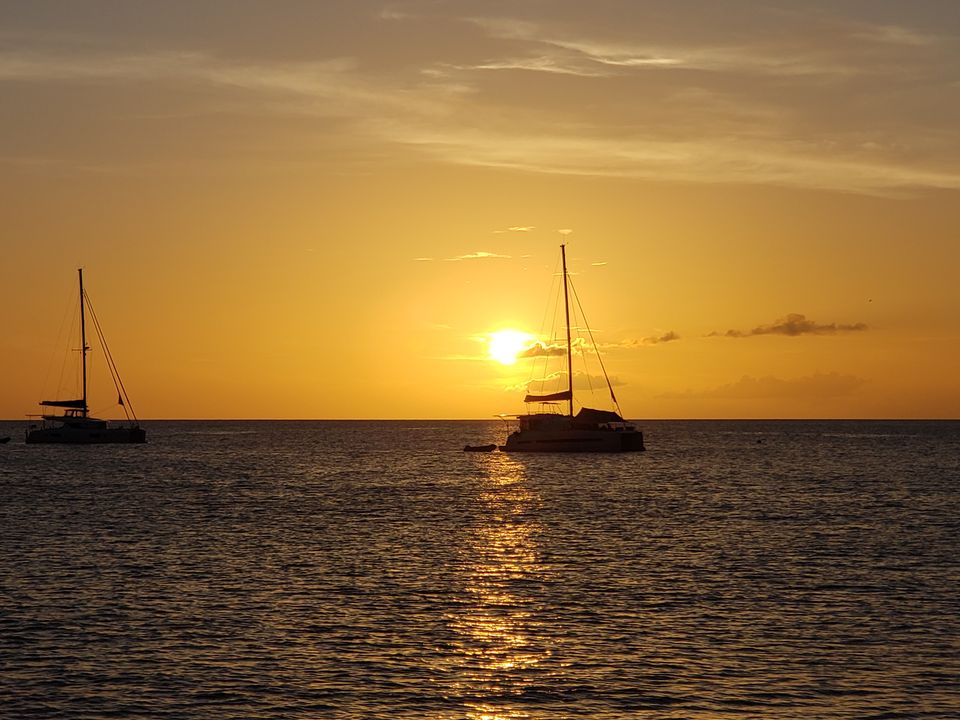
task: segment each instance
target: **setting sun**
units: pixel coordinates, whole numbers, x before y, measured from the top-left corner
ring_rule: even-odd
[[[534,342],[535,337],[528,333],[512,329],[505,329],[488,334],[488,351],[491,358],[504,365],[513,365],[517,360],[518,356]]]

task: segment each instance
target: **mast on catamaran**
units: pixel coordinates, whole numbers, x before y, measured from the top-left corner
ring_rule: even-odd
[[[86,355],[89,348],[86,343],[85,332],[84,296],[83,283],[82,268],[78,268],[79,284],[81,345],[82,367],[82,400],[81,417],[87,417],[88,413],[87,394],[87,370]]]
[[[569,398],[569,409],[568,413],[571,419],[574,415],[573,386],[572,353],[570,319],[568,295],[568,282],[565,255],[565,244],[561,244],[562,265],[566,331],[567,359],[568,388]]]

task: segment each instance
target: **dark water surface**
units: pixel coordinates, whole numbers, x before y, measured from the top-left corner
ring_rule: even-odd
[[[0,449],[0,718],[666,718],[960,718],[960,422],[845,422],[644,422],[649,452],[618,456],[530,456],[462,453],[463,444],[503,441],[500,424],[435,422],[150,422],[147,446],[49,447],[22,445],[22,425],[0,423],[0,434],[15,437]]]

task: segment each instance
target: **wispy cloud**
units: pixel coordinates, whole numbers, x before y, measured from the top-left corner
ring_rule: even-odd
[[[494,234],[513,233],[524,233],[531,232],[535,230],[535,226],[513,226],[505,229],[498,229],[493,231]]]
[[[505,18],[476,17],[470,20],[492,36],[501,39],[527,42],[536,50],[528,56],[478,63],[472,67],[477,70],[525,70],[567,74],[587,77],[609,75],[626,70],[692,70],[763,75],[852,75],[861,71],[855,64],[840,62],[814,49],[789,48],[783,47],[773,49],[768,45],[706,45],[702,43],[667,47],[653,44],[603,39],[548,27],[544,24]]]
[[[483,251],[478,251],[454,257],[443,259],[447,261],[489,260],[511,259],[510,255],[501,254]]]
[[[786,13],[804,42],[760,34],[685,36],[681,30],[662,40],[658,33],[608,26],[574,10],[536,21],[502,17],[470,17],[465,25],[457,9],[417,6],[416,12],[465,35],[462,47],[425,46],[418,64],[393,66],[386,48],[371,63],[360,46],[355,57],[322,57],[296,62],[253,53],[243,60],[215,53],[173,49],[123,53],[102,44],[60,39],[45,51],[35,43],[11,40],[0,53],[0,82],[97,84],[140,91],[147,82],[172,90],[206,90],[184,94],[196,105],[213,104],[212,96],[228,98],[217,112],[324,120],[362,147],[417,153],[443,163],[555,175],[593,176],[689,183],[744,183],[887,195],[913,188],[960,189],[960,160],[955,145],[956,106],[943,104],[944,91],[953,88],[956,46],[905,25],[823,20],[821,13]],[[538,79],[499,78],[507,68],[575,76],[551,78],[549,89]],[[372,22],[399,21],[408,16],[407,5],[392,5]],[[823,111],[840,97],[850,101],[843,119]],[[885,78],[882,105],[870,78]],[[179,105],[175,110],[187,117],[193,108]],[[520,224],[504,231],[526,232]],[[0,162],[17,163],[16,153]],[[316,133],[305,122],[303,133]]]
[[[339,57],[297,62],[239,62],[200,52],[178,51],[146,52],[134,54],[62,52],[46,54],[22,51],[0,52],[0,80],[16,81],[127,82],[151,82],[202,85],[250,93],[251,100],[264,94],[272,95],[275,102],[269,105],[259,105],[261,112],[279,112],[334,117],[369,117],[400,113],[407,117],[421,114],[435,118],[448,112],[448,93],[458,94],[467,91],[462,85],[435,81],[402,83],[390,82],[363,72],[355,58]],[[296,104],[276,102],[283,98],[295,100]]]
[[[529,358],[555,356],[561,356],[566,354],[566,349],[565,345],[546,344],[542,342],[538,341],[517,355],[518,358]]]
[[[681,337],[674,331],[669,331],[660,335],[645,337],[633,342],[643,345],[654,345],[678,341]]]
[[[665,393],[657,396],[666,399],[741,399],[745,400],[762,399],[828,399],[850,395],[857,391],[865,382],[862,378],[833,372],[827,373],[817,372],[810,376],[790,379],[783,379],[772,376],[756,377],[744,376],[738,381],[717,387],[698,390],[688,390],[681,392]]]
[[[740,338],[764,335],[781,335],[793,337],[810,334],[819,335],[864,331],[868,329],[867,325],[861,322],[849,324],[839,323],[821,323],[808,319],[802,314],[791,313],[771,324],[758,326],[746,331],[731,329],[724,332],[715,331],[708,334],[709,337],[717,337]]]
[[[520,358],[529,358],[559,356],[565,355],[567,351],[565,342],[549,342],[537,341],[516,356]],[[593,353],[593,348],[584,337],[575,337],[571,339],[571,351],[575,354]],[[582,328],[572,328],[573,331]]]
[[[671,330],[658,335],[654,335],[637,338],[626,339],[618,342],[610,342],[598,343],[598,347],[603,350],[644,348],[677,341],[682,338],[679,334]]]
[[[533,389],[537,392],[548,393],[565,389],[567,375],[566,371],[559,371],[543,377],[530,379],[520,383],[505,386],[505,390],[511,392],[526,392]],[[581,372],[575,372],[573,378],[573,385],[575,390],[602,390],[606,388],[607,380],[603,375],[598,375]],[[612,387],[621,387],[628,384],[618,376],[610,376],[609,381]]]
[[[912,47],[921,47],[934,45],[938,42],[938,38],[932,35],[923,33],[911,28],[895,25],[880,25],[864,24],[861,28],[851,33],[853,37],[879,43]]]
[[[867,147],[845,157],[840,153],[830,154],[820,141],[782,143],[771,139],[725,137],[688,139],[612,138],[581,134],[503,134],[493,130],[481,131],[461,127],[430,131],[420,127],[394,125],[394,131],[380,130],[401,142],[410,143],[450,163],[548,174],[611,177],[698,183],[718,182],[788,186],[883,195],[889,195],[906,188],[960,189],[960,169],[937,169],[919,164],[893,162]]]

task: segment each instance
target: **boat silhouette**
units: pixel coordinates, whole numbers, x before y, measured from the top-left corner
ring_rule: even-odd
[[[644,450],[643,434],[621,416],[617,401],[602,361],[600,365],[616,411],[583,407],[574,415],[574,399],[569,291],[569,278],[566,261],[566,245],[561,243],[562,280],[565,321],[565,351],[567,388],[561,391],[543,394],[527,394],[523,401],[528,405],[538,405],[537,411],[516,416],[519,428],[508,435],[505,444],[498,449],[509,452],[627,452]],[[558,410],[559,403],[566,403],[566,413]],[[600,354],[594,341],[594,351]]]
[[[39,401],[41,406],[62,409],[62,414],[43,413],[39,416],[41,424],[31,424],[26,433],[26,444],[46,443],[63,444],[137,443],[146,442],[146,432],[139,425],[111,354],[107,346],[98,320],[84,289],[82,269],[78,269],[79,292],[81,388],[79,398],[48,400]],[[123,408],[128,422],[122,425],[111,425],[105,420],[90,416],[87,393],[87,355],[91,348],[87,345],[86,328],[87,314],[84,310],[88,310],[118,394],[118,404]]]

